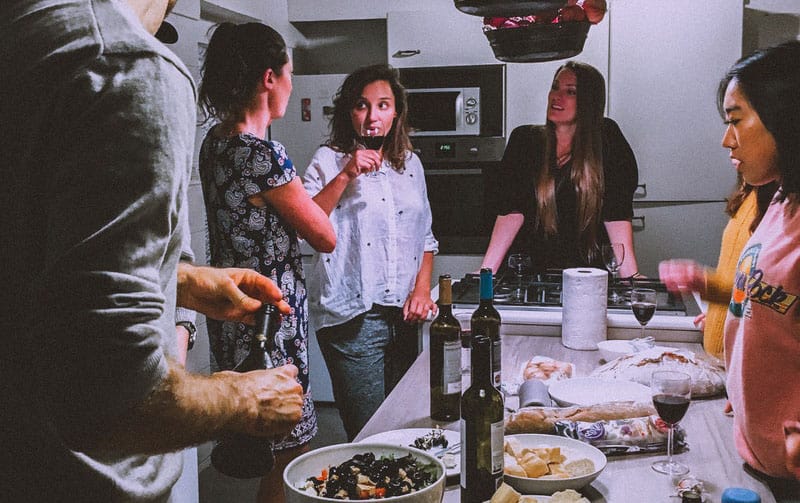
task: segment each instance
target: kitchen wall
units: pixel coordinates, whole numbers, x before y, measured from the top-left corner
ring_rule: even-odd
[[[354,0],[331,0],[327,2],[311,2],[305,0],[179,0],[169,19],[178,29],[181,38],[172,48],[183,60],[199,82],[199,61],[208,30],[216,22],[227,20],[237,22],[262,21],[276,28],[293,48],[296,74],[331,73],[346,73],[363,64],[388,60],[386,20],[378,18],[357,22],[334,19],[358,1]],[[750,0],[745,2],[742,53],[790,39],[800,39],[800,3],[795,0]],[[205,218],[195,156],[195,169],[190,190],[192,244],[198,263],[205,263],[206,247]],[[211,371],[204,319],[201,315],[198,320],[199,337],[195,349],[190,352],[187,364],[190,370],[203,373]],[[440,271],[458,275],[477,269],[480,263],[480,256],[453,256],[437,259],[433,279]],[[507,122],[510,126],[523,121],[529,122],[543,111],[531,104],[529,109],[512,104],[508,109]],[[406,0],[402,2],[392,2],[391,10],[412,12],[430,9],[431,4],[452,5],[448,0]],[[704,213],[709,218],[698,223],[698,232],[708,231],[720,236],[724,218],[717,217],[720,210],[717,204]],[[669,232],[670,225],[681,225],[681,213],[671,207],[668,211],[657,205],[645,209],[648,215],[670,214],[673,220],[664,220],[663,232]],[[315,11],[313,17],[318,21],[289,22],[290,7],[294,7],[293,17],[298,18],[298,10]],[[714,29],[714,13],[701,10],[702,2],[698,2],[698,15],[708,20],[708,29]],[[541,101],[541,91],[529,86],[529,104]],[[717,251],[713,248],[696,251],[698,256],[709,257],[709,263],[715,259]],[[200,467],[207,466],[208,446],[199,448]],[[365,10],[383,7],[379,0],[362,2]],[[441,47],[443,51],[458,51],[461,40],[453,38],[450,47]],[[679,253],[692,243],[676,243],[674,253]],[[206,128],[198,127],[196,152]],[[664,253],[664,250],[642,249],[640,253]],[[319,12],[330,9],[330,16],[322,19]]]

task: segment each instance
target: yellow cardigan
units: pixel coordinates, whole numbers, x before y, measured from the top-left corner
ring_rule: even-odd
[[[737,211],[729,221],[723,233],[719,258],[716,270],[706,269],[706,291],[703,297],[709,303],[705,323],[703,344],[706,352],[723,359],[723,333],[727,310],[730,299],[736,267],[742,251],[751,235],[749,228],[757,212],[757,190],[752,190],[746,197]]]

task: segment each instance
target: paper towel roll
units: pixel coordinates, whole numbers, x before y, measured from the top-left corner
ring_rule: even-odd
[[[598,342],[606,340],[607,320],[607,303],[608,271],[592,268],[572,268],[563,270],[562,303],[562,344],[569,348],[579,350],[596,350]]]

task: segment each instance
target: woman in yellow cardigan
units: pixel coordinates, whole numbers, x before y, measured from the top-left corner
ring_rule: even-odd
[[[680,259],[661,262],[659,266],[660,279],[670,291],[697,291],[708,304],[707,312],[696,319],[695,324],[704,323],[703,334],[703,346],[707,353],[719,358],[723,358],[723,332],[728,304],[730,300],[736,265],[744,246],[759,223],[777,188],[777,182],[758,187],[748,185],[742,181],[740,176],[739,185],[729,199],[726,209],[731,218],[723,233],[719,258],[716,270],[706,267],[692,260]]]

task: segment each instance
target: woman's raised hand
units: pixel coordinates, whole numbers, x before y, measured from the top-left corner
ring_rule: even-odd
[[[380,167],[383,160],[383,157],[380,151],[376,150],[359,149],[354,151],[350,156],[350,159],[343,170],[351,180],[362,174],[377,171]]]
[[[675,260],[662,261],[659,265],[659,273],[660,281],[665,284],[668,290],[672,292],[689,291],[696,291],[703,295],[706,293],[706,272],[704,266],[692,260],[679,259]]]

